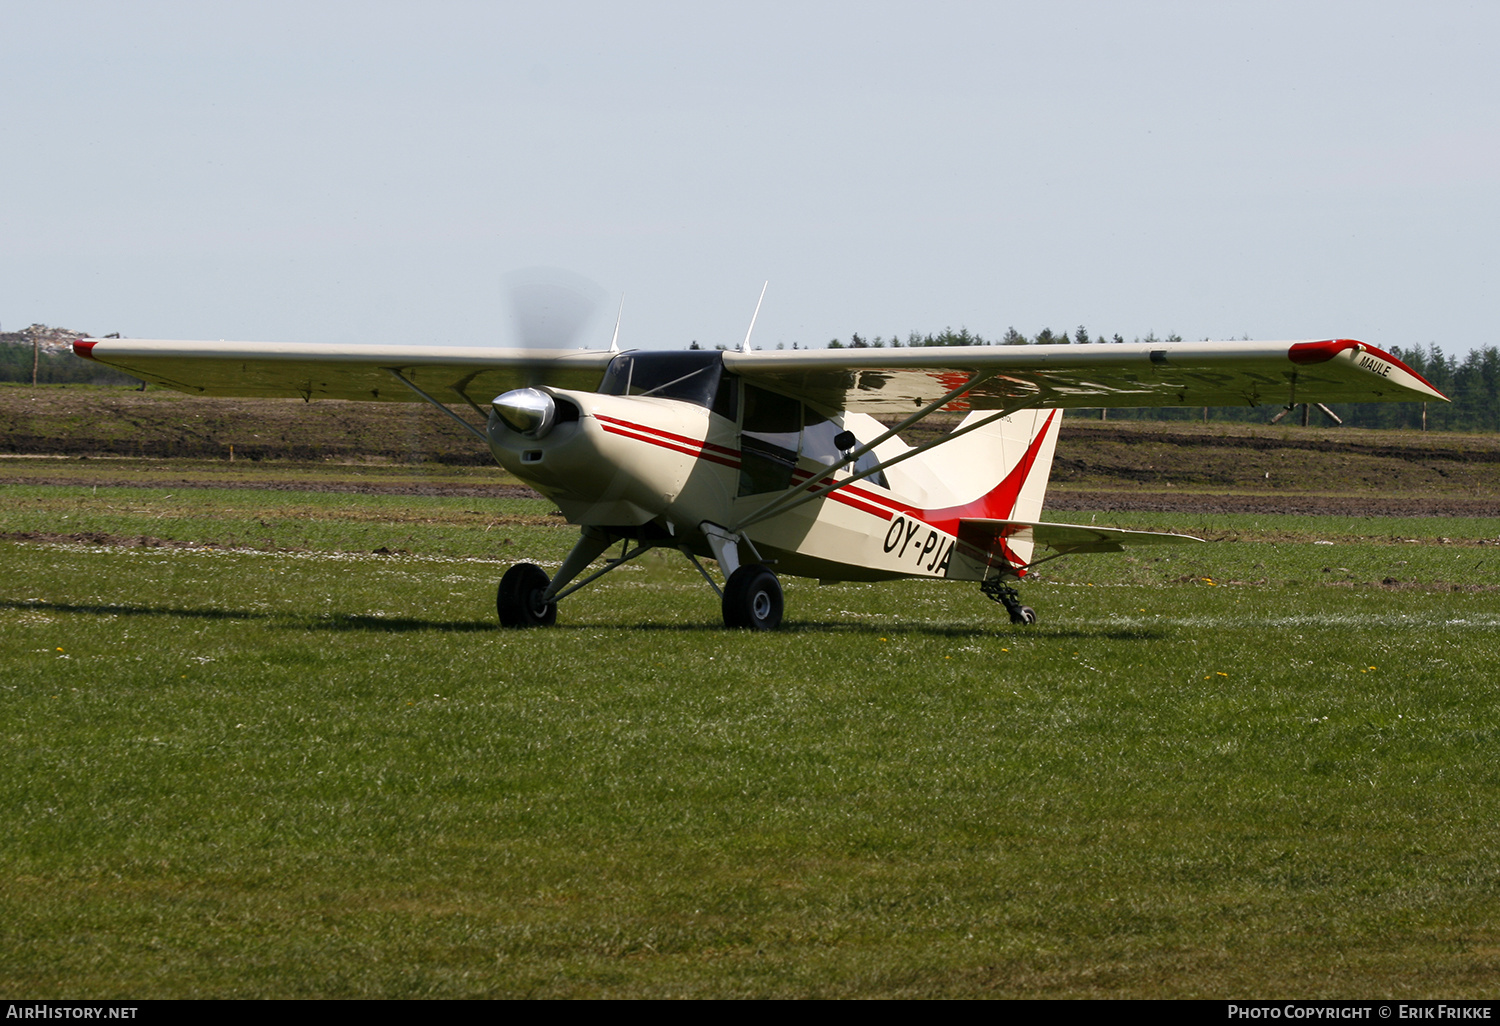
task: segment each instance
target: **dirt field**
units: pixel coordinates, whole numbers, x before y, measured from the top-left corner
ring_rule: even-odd
[[[72,386],[0,387],[0,483],[168,487],[244,487],[357,493],[510,497],[530,493],[492,465],[489,454],[438,412],[421,404],[202,399],[166,391]],[[1099,421],[1071,418],[1061,431],[1047,504],[1049,509],[1200,511],[1375,515],[1500,516],[1500,438],[1492,436],[1245,425]]]
[[[228,459],[231,449],[238,460],[372,459],[399,462],[431,461],[453,465],[488,465],[491,456],[440,412],[423,403],[357,403],[334,401],[200,398],[165,390],[75,386],[0,387],[0,432],[7,453],[30,454]]]

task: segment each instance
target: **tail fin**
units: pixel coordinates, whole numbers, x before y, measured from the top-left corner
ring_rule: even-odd
[[[965,518],[1034,521],[1040,516],[1063,412],[1059,410],[1025,410],[1006,416],[931,450],[924,460],[928,468],[946,482],[960,504],[926,511],[923,520],[956,534],[957,521]],[[973,411],[962,420],[955,431],[993,414],[993,411]],[[975,498],[964,501],[965,490]]]

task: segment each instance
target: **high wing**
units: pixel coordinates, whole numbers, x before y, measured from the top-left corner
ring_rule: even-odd
[[[949,410],[984,409],[1292,404],[1302,402],[1447,400],[1429,382],[1387,352],[1353,339],[1296,342],[1106,343],[1041,346],[930,347],[724,353],[725,368],[751,381],[826,409],[878,414],[908,414],[952,394]],[[530,350],[490,347],[338,345],[109,339],[76,341],[74,352],[167,387],[200,394],[409,401],[418,397],[397,377],[446,399],[455,393],[478,403],[515,387],[541,384],[587,391],[595,388],[614,353],[598,350]]]
[[[745,378],[827,409],[845,409],[880,415],[911,413],[974,380],[971,390],[944,408],[952,410],[978,409],[1246,405],[1357,401],[1446,401],[1446,397],[1394,356],[1364,342],[1341,339],[1302,342],[1096,343],[1092,344],[836,350],[725,354],[725,367]]]
[[[301,343],[204,342],[123,339],[81,340],[74,343],[75,354],[125,371],[144,380],[185,392],[214,396],[327,398],[374,401],[421,401],[396,375],[449,402],[457,395],[481,403],[511,389],[539,384],[584,390],[596,388],[614,352],[578,350],[567,351],[485,347],[357,345],[324,345]]]

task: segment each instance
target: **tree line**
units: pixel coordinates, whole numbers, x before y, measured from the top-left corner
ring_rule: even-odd
[[[1125,339],[1120,334],[1091,336],[1085,326],[1079,326],[1071,335],[1067,332],[1054,332],[1049,328],[1042,329],[1036,336],[1029,338],[1012,327],[997,341],[988,340],[964,327],[955,332],[950,326],[940,333],[909,332],[904,338],[893,333],[888,339],[878,335],[867,339],[855,332],[848,343],[836,338],[829,341],[828,349],[861,348],[951,346],[1025,345],[1111,343],[1124,343]],[[1183,338],[1174,334],[1162,340],[1151,334],[1133,341],[1144,343],[1181,342]]]
[[[139,379],[75,356],[69,351],[44,347],[34,353],[32,341],[12,341],[8,339],[0,343],[0,382],[31,383],[33,379],[33,360],[35,355],[36,380],[40,384],[72,384],[141,385]]]

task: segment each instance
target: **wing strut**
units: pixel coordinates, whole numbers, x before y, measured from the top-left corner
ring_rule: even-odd
[[[743,518],[728,530],[736,533],[747,527],[818,496],[804,495],[838,470],[852,463],[907,428],[954,401],[978,385],[995,376],[998,371],[985,374],[976,374],[960,385],[887,430],[877,438],[852,450],[841,460],[817,474],[791,491],[775,499]],[[871,475],[882,468],[877,467],[856,477],[848,479],[838,487]],[[915,451],[924,451],[930,447],[929,443]],[[829,489],[819,495],[826,495]]]
[[[1037,406],[1040,402],[1039,397],[1001,410],[991,415],[876,465],[816,492],[804,492],[796,497],[795,501],[784,501],[781,508],[764,510],[742,521],[736,530],[820,498],[870,477],[906,460],[925,453],[938,446],[946,443],[1013,413]],[[837,467],[832,467],[815,476],[812,481],[826,480]],[[782,499],[789,500],[796,493],[791,493]],[[847,459],[837,466],[847,464]]]
[[[394,368],[387,367],[386,370],[399,381],[422,399],[439,409],[488,446],[488,439],[484,433],[465,420],[440,401],[432,396],[409,380]],[[459,393],[477,412],[482,412],[464,393]]]
[[[731,529],[737,533],[754,524],[820,498],[882,472],[886,469],[1019,411],[1036,407],[1044,400],[1039,393],[1021,402],[1008,406],[988,416],[875,465],[820,490],[816,487],[829,479],[835,472],[855,461],[898,433],[994,375],[979,376],[890,429],[878,438],[853,450],[841,460],[816,474],[794,489],[743,518]]]

